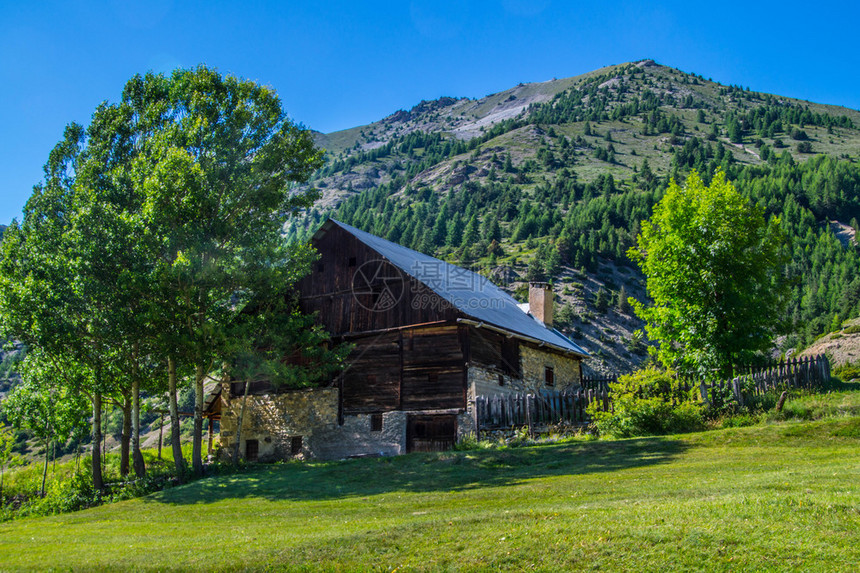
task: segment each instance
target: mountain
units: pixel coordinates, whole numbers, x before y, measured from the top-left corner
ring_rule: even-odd
[[[323,195],[316,207],[286,229],[290,239],[305,239],[327,215],[410,247],[464,265],[476,267],[519,296],[528,277],[554,280],[564,329],[597,356],[590,364],[595,371],[628,372],[646,357],[640,321],[631,315],[623,298],[645,298],[643,277],[624,254],[672,178],[680,181],[694,168],[707,180],[721,168],[744,194],[781,220],[791,261],[785,271],[793,286],[779,352],[802,346],[860,312],[860,253],[854,238],[860,217],[860,111],[752,91],[749,87],[729,86],[647,60],[603,68],[580,76],[519,86],[478,99],[448,97],[423,102],[365,126],[317,136],[318,143],[327,150],[326,163],[310,181]]]

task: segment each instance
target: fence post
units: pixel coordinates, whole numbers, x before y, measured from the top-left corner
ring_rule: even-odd
[[[740,381],[740,377],[737,377],[732,380],[732,388],[734,395],[739,407],[744,408],[744,400],[741,391]]]
[[[531,394],[525,394],[525,408],[526,420],[528,427],[529,435],[532,439],[534,436],[534,432],[531,411],[531,407],[530,402],[534,400],[530,400]]]

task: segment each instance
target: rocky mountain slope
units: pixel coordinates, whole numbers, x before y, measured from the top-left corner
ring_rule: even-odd
[[[854,238],[860,216],[860,112],[729,86],[645,60],[603,68],[581,76],[519,86],[478,99],[445,97],[396,112],[369,125],[317,136],[318,143],[327,149],[327,163],[311,180],[324,196],[316,208],[287,229],[290,238],[306,238],[326,216],[332,216],[405,245],[483,271],[512,292],[521,294],[527,278],[552,279],[561,309],[561,327],[596,355],[589,366],[599,372],[626,372],[646,357],[640,324],[621,298],[644,299],[643,278],[625,256],[640,226],[672,177],[680,181],[693,168],[708,178],[721,168],[748,197],[782,220],[792,261],[786,272],[795,287],[786,314],[784,349],[803,345],[828,328],[836,316],[841,320],[860,313],[860,280],[855,278],[860,258]]]

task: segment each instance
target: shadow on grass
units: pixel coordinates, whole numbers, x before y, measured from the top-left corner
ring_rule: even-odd
[[[203,479],[184,487],[167,490],[148,497],[144,501],[172,504],[210,503],[228,499],[257,498],[302,501],[333,499],[380,494],[399,491],[420,492],[446,492],[512,485],[532,478],[586,474],[614,471],[669,462],[684,452],[688,445],[678,439],[644,438],[624,441],[576,443],[517,448],[403,455],[398,457],[327,462],[292,463],[254,468],[244,473]]]

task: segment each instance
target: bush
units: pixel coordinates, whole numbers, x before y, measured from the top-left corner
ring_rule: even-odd
[[[848,381],[856,379],[860,379],[860,362],[856,362],[854,363],[841,365],[833,370],[833,375],[843,381]]]
[[[616,437],[625,437],[667,434],[703,430],[705,426],[702,405],[686,396],[678,396],[673,389],[675,382],[672,372],[649,367],[621,377],[617,383],[609,384],[613,397],[613,409],[609,412],[601,411],[599,403],[595,402],[590,405],[587,410],[596,428],[601,435]]]

